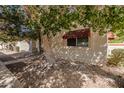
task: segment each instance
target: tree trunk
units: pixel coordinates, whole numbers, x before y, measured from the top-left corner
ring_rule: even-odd
[[[40,30],[42,29],[39,30],[37,31],[39,44],[38,46],[39,48],[39,54],[42,54],[43,53],[43,49],[41,43],[42,45],[42,39],[41,41],[42,35]]]

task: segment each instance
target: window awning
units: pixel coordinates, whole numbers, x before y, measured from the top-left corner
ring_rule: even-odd
[[[67,33],[63,36],[63,39],[76,38],[85,37],[89,37],[90,35],[90,29],[88,28],[84,29],[83,29],[72,31],[71,31]]]
[[[112,32],[108,32],[107,35],[109,40],[111,40],[117,38],[117,35],[116,34]]]

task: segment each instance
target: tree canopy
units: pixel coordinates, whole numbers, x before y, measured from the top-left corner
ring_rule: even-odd
[[[23,36],[25,36],[29,38],[34,38],[34,39],[38,38],[39,32],[40,32],[44,35],[49,35],[47,36],[53,35],[57,35],[55,34],[61,31],[65,31],[64,29],[70,30],[73,26],[75,28],[79,26],[80,25],[84,27],[88,27],[95,31],[100,32],[98,33],[103,34],[107,32],[107,31],[111,31],[121,34],[119,33],[123,33],[124,25],[124,11],[123,6],[71,6],[63,6],[59,5],[61,6],[0,6],[1,7],[0,10],[2,11],[0,17],[0,19],[4,20],[4,22],[2,21],[4,23],[5,29],[4,29],[7,35],[7,37],[17,38]],[[21,35],[23,34],[22,33],[21,29],[22,25],[26,27],[30,30],[30,33]]]

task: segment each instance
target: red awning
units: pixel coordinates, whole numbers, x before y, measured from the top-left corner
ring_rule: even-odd
[[[117,35],[116,34],[112,32],[108,32],[107,35],[109,40],[111,40],[117,38]]]
[[[67,33],[63,36],[63,39],[75,38],[86,37],[90,36],[90,29],[88,27],[87,29],[83,29],[72,31],[71,31]]]

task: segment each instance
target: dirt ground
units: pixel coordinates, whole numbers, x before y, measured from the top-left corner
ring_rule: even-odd
[[[41,57],[31,61],[17,63],[9,65],[7,65],[7,66],[12,73],[16,76],[23,86],[23,87],[30,88],[30,87],[33,88],[111,88],[116,87],[114,88],[120,87],[124,87],[124,68],[111,67],[103,66],[102,67],[97,65],[87,64],[83,62],[73,62],[66,60],[59,59],[55,61],[57,62],[53,64],[50,64],[47,62],[46,61],[42,55]]]

